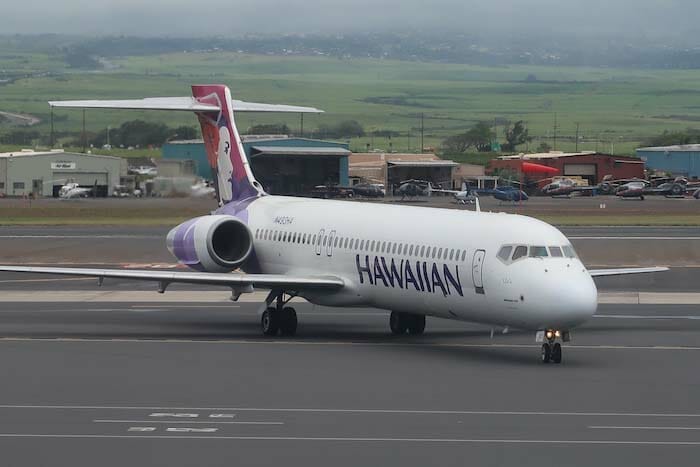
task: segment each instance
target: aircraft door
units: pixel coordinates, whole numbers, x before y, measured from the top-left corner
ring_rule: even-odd
[[[316,255],[321,255],[322,248],[322,244],[325,233],[325,229],[321,229],[319,232],[316,243],[315,247],[316,251]]]
[[[336,230],[332,230],[334,231],[331,231],[328,237],[328,242],[326,248],[326,252],[327,256],[331,257],[332,256],[333,244],[336,234]]]
[[[483,264],[485,257],[485,250],[478,250],[474,253],[472,267],[472,271],[473,283],[477,294],[484,294],[483,281]]]

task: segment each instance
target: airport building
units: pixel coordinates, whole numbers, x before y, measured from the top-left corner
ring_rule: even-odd
[[[659,171],[667,172],[675,176],[684,176],[693,179],[700,177],[700,144],[693,144],[689,145],[681,145],[657,147],[650,147],[640,148],[636,150],[637,156],[646,163],[647,168]]]
[[[94,188],[96,197],[111,196],[115,185],[119,184],[121,175],[126,175],[127,169],[126,160],[118,157],[91,154],[69,153],[59,150],[36,151],[23,149],[19,151],[4,153],[0,153],[0,196],[32,196],[57,197],[60,189],[64,184],[72,182],[86,188]]]
[[[243,146],[248,160],[257,179],[268,193],[290,195],[309,194],[316,185],[348,185],[348,158],[350,154],[348,143],[282,136],[264,136],[253,135],[242,137]],[[202,140],[189,140],[187,141],[173,141],[165,144],[162,149],[163,159],[194,160],[196,175],[211,181],[212,176]]]
[[[459,164],[449,160],[444,160],[433,154],[369,153],[353,153],[350,157],[349,169],[350,177],[354,183],[359,182],[377,183],[385,185],[387,194],[391,194],[404,180],[422,180],[431,182],[434,186],[453,187],[453,174]]]
[[[499,157],[490,161],[487,166],[486,173],[492,175],[506,170],[520,176],[520,168],[523,161],[527,161],[555,168],[559,171],[558,175],[581,178],[587,180],[589,185],[598,185],[607,174],[614,179],[644,178],[645,165],[643,160],[635,157],[610,155],[589,151],[574,153],[554,152],[530,154],[523,154]],[[527,179],[536,180],[550,177],[546,174],[538,175],[529,174]]]

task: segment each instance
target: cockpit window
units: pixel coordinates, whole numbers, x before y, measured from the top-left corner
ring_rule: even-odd
[[[527,256],[527,252],[528,250],[527,246],[520,245],[516,247],[513,253],[512,260],[514,261],[520,258]]]
[[[543,246],[531,246],[529,252],[530,250],[529,256],[532,257],[547,257],[548,255],[547,248]]]
[[[503,246],[499,251],[497,255],[499,259],[500,259],[505,262],[507,262],[510,257],[511,252],[513,248],[512,246]]]
[[[550,246],[549,249],[550,255],[553,257],[562,257],[563,255],[561,248],[557,246]]]
[[[572,246],[568,245],[564,246],[562,248],[564,255],[568,258],[575,258],[577,257],[574,251]]]

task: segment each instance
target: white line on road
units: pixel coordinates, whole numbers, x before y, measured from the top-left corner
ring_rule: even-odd
[[[100,419],[94,419],[93,423],[149,423],[172,424],[180,423],[183,424],[226,424],[249,425],[284,425],[284,422],[274,421],[211,421],[213,420],[201,421],[175,420],[122,420]]]
[[[130,239],[128,240],[137,239],[161,239],[165,237],[154,235],[0,235],[0,239]]]
[[[700,319],[700,316],[694,315],[616,315],[602,314],[600,315],[594,315],[593,318],[620,319],[650,319],[654,320],[673,319],[679,319],[696,320]]]
[[[588,429],[601,429],[624,430],[700,430],[700,427],[686,427],[652,426],[589,426]]]
[[[389,409],[309,408],[264,408],[242,407],[186,407],[144,406],[82,405],[16,405],[2,404],[0,409],[81,410],[141,410],[145,411],[160,410],[207,411],[256,412],[327,413],[374,414],[404,414],[427,415],[464,415],[509,416],[560,416],[583,417],[641,417],[664,418],[700,418],[700,413],[645,413],[623,412],[563,412],[541,411],[502,411],[480,410],[433,410]]]
[[[424,443],[503,444],[553,444],[562,445],[566,444],[581,445],[653,445],[676,446],[700,446],[700,441],[635,441],[613,440],[576,440],[510,439],[466,439],[444,438],[381,438],[359,437],[303,437],[281,436],[204,436],[200,435],[186,436],[174,435],[170,436],[156,435],[107,435],[85,434],[35,434],[1,433],[0,438],[39,438],[118,439],[150,439],[169,440],[173,439],[220,440],[261,441],[301,441],[324,442],[368,442],[372,443],[381,442]]]
[[[573,240],[700,240],[700,237],[696,236],[569,236],[568,239]]]
[[[209,340],[161,338],[154,337],[150,338],[111,338],[107,339],[91,338],[50,338],[0,337],[0,343],[7,342],[73,343],[127,343],[164,344],[175,343],[208,345],[266,345],[279,346],[286,345],[309,346],[360,346],[383,347],[438,347],[461,348],[498,349],[527,349],[538,348],[539,344],[470,344],[425,342],[421,343],[338,341],[319,341],[247,340]],[[572,350],[626,350],[679,351],[699,351],[700,347],[686,346],[631,346],[599,345],[571,345],[566,348]]]
[[[95,281],[95,277],[83,277],[81,278],[55,278],[45,279],[47,278],[39,279],[28,279],[6,280],[0,280],[0,283],[17,283],[40,282],[46,282],[69,281]]]

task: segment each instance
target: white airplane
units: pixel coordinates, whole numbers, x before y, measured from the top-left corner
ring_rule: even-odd
[[[76,198],[87,197],[91,194],[93,188],[86,188],[80,187],[77,183],[69,182],[62,186],[59,190],[59,198],[68,199]]]
[[[477,201],[477,194],[469,188],[466,182],[463,182],[460,190],[436,189],[429,185],[429,189],[431,192],[452,194],[455,201],[459,203],[464,205],[469,204],[475,204]]]
[[[214,213],[186,221],[170,231],[165,242],[176,259],[192,268],[192,272],[44,267],[0,266],[1,271],[58,274],[112,278],[156,281],[162,293],[171,282],[230,286],[233,300],[258,288],[270,290],[260,309],[261,330],[266,336],[295,335],[298,315],[288,303],[292,297],[302,297],[314,304],[336,307],[371,307],[390,310],[389,327],[394,334],[423,334],[426,315],[444,318],[534,331],[542,346],[542,362],[562,362],[562,342],[569,341],[571,329],[592,317],[597,308],[597,290],[592,277],[663,271],[661,267],[598,270],[588,271],[577,257],[568,239],[558,229],[544,222],[520,215],[452,210],[401,205],[297,198],[267,195],[250,170],[234,120],[234,111],[321,112],[312,108],[255,104],[232,100],[229,89],[223,85],[192,85],[193,97],[113,101],[75,101],[50,103],[59,107],[186,110],[195,112],[201,124],[207,154],[212,167],[220,206]]]

